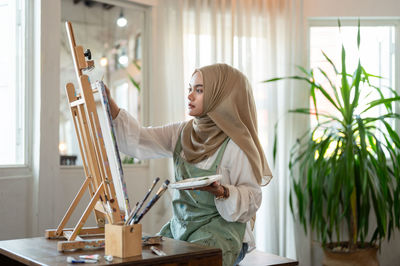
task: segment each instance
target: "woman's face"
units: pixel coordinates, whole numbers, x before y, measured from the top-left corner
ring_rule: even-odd
[[[189,93],[188,98],[189,102],[188,106],[189,110],[189,115],[192,116],[200,116],[203,112],[203,99],[204,93],[203,78],[201,72],[197,71],[192,77],[192,78],[189,84]]]

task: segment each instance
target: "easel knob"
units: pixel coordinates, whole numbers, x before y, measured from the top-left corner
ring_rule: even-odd
[[[90,49],[86,49],[86,52],[85,50],[84,55],[87,59],[87,60],[91,60],[92,58],[91,52]]]

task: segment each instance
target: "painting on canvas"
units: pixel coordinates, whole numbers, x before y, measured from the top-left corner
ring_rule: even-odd
[[[124,178],[123,170],[118,147],[114,129],[112,122],[110,107],[108,101],[104,84],[102,81],[97,81],[95,85],[99,93],[94,94],[95,97],[96,107],[101,128],[109,164],[112,177],[120,210],[128,214],[130,213],[130,208],[126,185]]]

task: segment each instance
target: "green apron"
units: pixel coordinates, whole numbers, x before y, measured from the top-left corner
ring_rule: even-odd
[[[220,216],[214,202],[214,195],[206,191],[194,190],[175,190],[173,196],[173,217],[167,224],[163,226],[159,234],[167,237],[198,244],[222,249],[223,255],[223,266],[230,266],[234,264],[241,250],[246,224],[238,222],[228,222]],[[229,138],[224,141],[218,153],[215,161],[209,169],[200,169],[187,162],[180,156],[182,149],[180,135],[179,137],[173,155],[176,181],[196,177],[215,175],[228,142]]]

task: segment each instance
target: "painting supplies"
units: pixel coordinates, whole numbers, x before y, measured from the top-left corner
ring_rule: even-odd
[[[131,214],[126,221],[125,224],[130,224],[130,221],[135,218],[137,214],[151,193],[157,183],[160,179],[158,176],[153,182],[152,185],[148,191],[145,195],[146,196],[142,199],[137,207],[134,212],[131,213]]]
[[[68,256],[67,259],[67,263],[73,264],[78,263],[95,263],[99,262],[97,260],[87,259],[75,259],[74,257]]]
[[[80,255],[79,258],[82,259],[96,260],[97,261],[100,259],[100,255],[98,254],[94,254],[92,255]]]
[[[161,244],[161,243],[163,239],[163,237],[159,235],[157,236],[142,236],[142,244],[143,246],[152,245]]]
[[[147,205],[146,207],[140,214],[136,219],[135,217],[134,224],[135,224],[139,223],[142,218],[157,201],[167,189],[170,182],[168,179],[167,179],[159,189],[156,194]]]
[[[153,252],[159,256],[166,256],[167,254],[165,252],[154,246],[151,246],[150,248]]]
[[[125,221],[124,224],[124,225],[128,225],[128,223],[133,216],[137,209],[139,204],[139,202],[137,202],[134,209],[133,209],[129,215],[130,216],[127,216]]]

